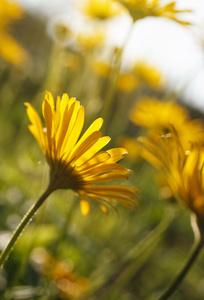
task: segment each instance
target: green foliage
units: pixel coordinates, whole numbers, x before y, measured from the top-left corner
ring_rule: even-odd
[[[69,191],[58,191],[47,200],[19,239],[4,268],[0,273],[0,298],[7,300],[28,299],[51,300],[72,299],[131,300],[156,299],[183,264],[193,242],[193,235],[189,219],[189,212],[167,199],[162,199],[156,176],[156,171],[149,165],[137,157],[133,159],[127,157],[123,163],[134,171],[128,183],[140,189],[138,200],[139,206],[129,210],[118,204],[119,218],[111,209],[106,217],[97,205],[92,202],[89,215],[85,217],[81,216],[79,200]],[[39,197],[47,184],[48,171],[45,160],[36,143],[27,128],[28,121],[25,112],[24,101],[34,103],[39,112],[45,89],[56,95],[67,91],[70,96],[76,96],[87,109],[86,123],[90,124],[97,116],[104,114],[103,109],[108,87],[111,86],[112,99],[107,118],[106,133],[112,137],[111,147],[121,146],[118,140],[124,135],[138,137],[138,129],[128,121],[128,114],[133,101],[143,95],[162,97],[168,94],[165,87],[155,89],[144,82],[129,93],[111,85],[112,76],[104,77],[100,74],[95,73],[91,65],[94,55],[71,45],[65,46],[47,36],[44,23],[36,17],[28,15],[16,31],[16,37],[20,35],[26,49],[30,54],[31,59],[26,66],[12,66],[1,58],[0,79],[0,93],[1,109],[0,114],[1,142],[0,155],[1,159],[0,170],[0,249],[2,250],[11,233],[29,208]],[[173,298],[182,300],[203,299],[204,292],[203,277],[204,262],[201,256]],[[45,256],[38,256],[32,260],[35,249],[44,249]],[[110,68],[114,63],[116,50],[112,49],[109,62]],[[61,280],[72,287],[66,294]],[[56,271],[56,266],[64,262],[66,269]],[[115,112],[123,115],[124,127]],[[76,65],[71,65],[70,60],[75,58]],[[75,290],[71,285],[80,286],[79,290]],[[124,109],[125,115],[119,110]]]

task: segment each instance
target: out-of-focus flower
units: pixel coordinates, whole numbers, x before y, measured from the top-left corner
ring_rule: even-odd
[[[194,145],[193,149],[189,152],[186,153],[186,157],[185,162],[183,166],[182,171],[180,174],[180,178],[175,178],[175,184],[179,197],[182,199],[189,209],[193,211],[197,217],[197,222],[203,236],[204,232],[204,167],[204,148]]]
[[[55,24],[53,29],[55,36],[56,37],[58,41],[62,42],[66,42],[71,36],[72,38],[72,32],[68,26],[61,22],[59,22]]]
[[[109,77],[112,70],[112,69],[111,65],[104,61],[98,60],[93,60],[92,67],[95,72],[99,75],[103,77],[107,78]]]
[[[81,47],[88,51],[91,51],[96,48],[100,48],[104,45],[105,35],[103,31],[99,31],[95,30],[94,32],[90,33],[81,33],[77,35],[77,41]]]
[[[142,61],[138,61],[131,70],[125,72],[121,72],[119,75],[117,82],[118,89],[125,92],[131,92],[138,88],[139,87],[144,85],[150,88],[151,89],[157,90],[161,88],[163,84],[163,82],[162,77],[160,73],[155,67],[151,66],[146,63]]]
[[[204,163],[204,148],[195,144],[191,144],[191,150],[186,150],[182,147],[181,142],[176,134],[169,137],[161,137],[157,142],[157,144],[144,137],[140,138],[140,141],[144,148],[142,156],[154,166],[158,168],[165,176],[165,180],[167,184],[171,189],[176,197],[177,195],[191,211],[196,215],[198,227],[204,237]]]
[[[133,19],[134,22],[140,19],[142,19],[149,16],[158,17],[163,17],[171,19],[181,24],[182,25],[189,25],[190,23],[178,19],[178,14],[180,13],[187,12],[191,12],[191,10],[180,10],[176,9],[176,3],[177,2],[173,1],[167,4],[163,4],[164,0],[116,0],[119,2],[126,8]]]
[[[50,267],[53,263],[53,259],[52,255],[45,249],[43,248],[39,248],[41,247],[33,249],[33,250],[30,257],[30,261],[32,265],[36,271],[42,274],[46,274],[50,272]]]
[[[153,100],[147,100],[138,104],[138,111],[136,108],[132,113],[131,119],[137,124],[149,128],[152,134],[138,139],[142,146],[141,156],[149,162],[165,175],[165,185],[170,187],[174,194],[178,196],[190,210],[194,212],[197,218],[197,222],[200,229],[204,234],[204,168],[204,150],[203,145],[204,143],[202,123],[197,120],[191,120],[184,108],[173,102],[160,102],[157,99]]]
[[[9,25],[14,21],[20,19],[23,15],[23,11],[19,5],[19,4],[4,0],[0,0],[0,55],[6,60],[11,63],[15,65],[20,65],[25,62],[28,58],[28,55],[25,49],[22,48],[12,36],[8,33]]]
[[[141,84],[145,84],[150,86],[152,88],[156,89],[161,87],[162,85],[162,76],[160,72],[154,67],[144,62],[140,61],[136,63],[133,69],[133,72],[140,82]]]
[[[85,1],[81,7],[81,11],[82,11],[84,15],[91,17],[92,19],[105,20],[114,17],[118,15],[122,12],[123,9],[115,2],[111,0],[85,0]]]
[[[136,102],[130,114],[131,121],[137,125],[148,128],[148,134],[156,139],[161,136],[169,136],[176,131],[184,149],[189,150],[189,143],[199,143],[204,141],[204,135],[202,123],[198,120],[191,120],[186,109],[177,104],[175,101],[169,101],[163,102],[156,98],[150,98],[146,97]]]
[[[90,288],[90,281],[86,278],[77,276],[71,269],[70,271],[69,265],[65,262],[67,261],[57,261],[54,266],[51,273],[51,280],[54,281],[59,291],[63,298],[68,299],[78,298],[80,296],[86,291]]]
[[[105,151],[100,151],[110,140],[109,136],[101,137],[100,129],[103,122],[102,118],[96,119],[86,131],[79,140],[84,123],[84,109],[75,98],[69,98],[67,94],[63,94],[62,98],[58,97],[55,105],[52,95],[47,91],[42,106],[42,111],[46,127],[44,128],[41,120],[38,114],[31,104],[25,102],[28,116],[31,122],[29,128],[39,144],[45,156],[50,167],[50,189],[54,191],[58,189],[71,189],[77,193],[80,197],[81,209],[83,216],[89,213],[89,204],[88,199],[96,201],[104,212],[107,213],[107,209],[104,203],[109,203],[114,209],[113,200],[116,200],[128,208],[136,203],[130,197],[136,198],[136,193],[137,189],[126,185],[96,185],[99,183],[106,183],[114,179],[128,179],[127,175],[133,172],[123,166],[117,163],[128,152],[122,148],[116,148]]]
[[[136,89],[139,85],[139,81],[135,75],[131,73],[121,73],[118,78],[117,83],[118,89],[125,92],[131,92]]]
[[[84,292],[88,290],[90,286],[90,282],[87,278],[78,276],[73,270],[73,263],[70,267],[70,263],[64,260],[58,260],[53,257],[48,251],[43,248],[37,248],[32,251],[31,257],[31,262],[36,271],[42,274],[55,284],[58,290],[60,295],[65,299],[72,299],[81,296]]]

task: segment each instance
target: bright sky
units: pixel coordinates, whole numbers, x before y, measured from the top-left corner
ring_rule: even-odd
[[[181,92],[184,97],[186,102],[194,105],[204,112],[204,0],[177,0],[177,5],[179,9],[192,9],[194,13],[187,14],[182,18],[194,24],[188,27],[184,27],[170,20],[162,18],[147,18],[139,21],[135,24],[125,49],[124,56],[124,65],[129,65],[139,59],[144,60],[158,68],[165,76],[173,89]],[[32,12],[36,11],[39,14],[47,16],[51,19],[58,19],[62,17],[74,27],[80,26],[78,15],[74,15],[70,3],[76,2],[76,0],[17,0]],[[130,24],[130,20],[126,17],[121,18],[116,18],[111,24],[109,34],[111,43],[117,46],[122,44]],[[203,48],[200,46],[203,38]]]

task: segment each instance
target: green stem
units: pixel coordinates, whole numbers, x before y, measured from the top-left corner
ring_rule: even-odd
[[[175,215],[175,211],[174,206],[169,206],[166,210],[159,224],[143,239],[124,256],[121,264],[117,266],[110,268],[110,275],[108,272],[105,277],[105,281],[100,282],[100,274],[99,277],[99,282],[95,282],[95,286],[93,286],[93,290],[86,294],[81,297],[80,300],[91,300],[100,299],[105,296],[107,296],[107,292],[111,289],[114,290],[115,286],[118,293],[120,294],[121,290],[132,280],[134,276],[139,270],[142,266],[149,258],[158,245],[159,242],[168,227],[172,221]],[[121,259],[118,260],[121,261]]]
[[[193,248],[191,253],[190,253],[189,257],[184,265],[176,277],[172,282],[165,292],[157,299],[159,300],[165,300],[169,298],[171,296],[182,281],[186,275],[190,268],[193,264],[203,246],[203,242],[202,238],[197,240],[196,240]]]
[[[0,269],[2,269],[9,255],[13,248],[19,237],[22,233],[23,231],[32,219],[35,214],[39,208],[43,203],[48,196],[52,193],[53,189],[49,186],[46,190],[41,196],[38,201],[34,204],[24,216],[18,226],[13,233],[13,234],[10,240],[5,248],[2,252],[0,256]]]
[[[106,119],[106,123],[104,123],[103,128],[103,132],[106,133],[106,131],[109,126],[110,116],[110,112],[112,111],[114,98],[115,91],[117,86],[117,82],[120,72],[122,61],[122,57],[124,49],[126,45],[131,34],[132,30],[133,22],[130,27],[124,42],[121,48],[117,49],[117,51],[115,57],[114,68],[111,82],[110,83],[106,96],[103,107],[102,114],[102,118],[105,119]]]

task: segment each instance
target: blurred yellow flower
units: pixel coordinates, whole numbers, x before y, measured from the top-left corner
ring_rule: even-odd
[[[139,86],[143,86],[144,85],[150,88],[157,89],[161,88],[162,86],[162,77],[160,73],[155,67],[151,66],[146,63],[142,61],[138,61],[133,67],[133,68],[128,71],[122,72],[119,75],[117,82],[118,89],[125,92],[131,92],[138,88]]]
[[[204,149],[198,147],[194,145],[193,149],[186,153],[184,166],[183,166],[180,180],[176,180],[178,193],[187,206],[198,216],[204,220],[204,168],[203,170],[204,162]]]
[[[84,109],[75,98],[69,98],[67,94],[63,94],[62,98],[57,98],[56,107],[51,93],[46,92],[44,100],[42,104],[42,111],[46,126],[45,129],[38,114],[31,104],[25,103],[27,110],[27,114],[31,122],[29,128],[39,144],[45,156],[50,167],[50,189],[54,191],[58,189],[71,189],[77,193],[80,197],[81,209],[83,216],[89,213],[89,204],[88,199],[96,201],[104,212],[107,213],[107,209],[104,203],[108,203],[117,211],[113,203],[113,199],[121,203],[129,209],[130,204],[136,204],[130,197],[136,198],[136,193],[137,189],[126,185],[96,185],[99,183],[104,183],[114,179],[128,179],[127,175],[133,172],[121,165],[117,163],[127,151],[122,148],[116,148],[105,151],[100,151],[110,140],[109,136],[101,137],[100,129],[103,122],[102,118],[97,118],[79,139],[84,123]]]
[[[93,70],[99,75],[103,77],[108,78],[112,70],[112,69],[111,65],[104,61],[97,60],[93,60],[92,65]]]
[[[82,46],[85,50],[90,51],[94,50],[93,49],[97,47],[99,48],[103,46],[104,44],[105,37],[105,33],[102,31],[95,31],[91,33],[81,33],[77,35],[77,41],[81,47]]]
[[[177,2],[173,1],[167,4],[163,4],[164,0],[116,0],[119,2],[126,8],[133,19],[134,22],[140,19],[150,16],[159,17],[163,17],[171,19],[183,25],[188,25],[191,23],[183,21],[182,21],[178,19],[177,14],[184,12],[191,12],[191,10],[180,10],[176,9],[176,3]]]
[[[145,97],[136,102],[130,114],[131,121],[137,125],[148,128],[149,130],[149,135],[156,139],[160,136],[170,135],[176,131],[181,143],[185,150],[189,150],[189,143],[202,143],[204,140],[204,135],[202,123],[198,120],[191,120],[186,109],[178,104],[174,101],[169,101],[163,102],[156,98],[151,98]]]
[[[122,10],[122,9],[118,4],[111,0],[85,0],[85,1],[82,7],[81,6],[81,11],[86,15],[94,19],[103,20],[105,20],[111,18],[120,14]]]
[[[139,83],[139,81],[135,75],[131,73],[121,73],[118,78],[117,83],[118,89],[125,92],[130,92],[134,90],[138,87]]]
[[[141,137],[140,140],[144,148],[141,153],[142,157],[165,174],[165,180],[175,195],[179,197],[184,203],[197,217],[197,223],[202,234],[204,234],[204,159],[204,148],[195,144],[191,144],[191,150],[185,151],[182,146],[177,135],[176,134],[169,137],[160,138],[157,144],[151,141],[147,138]]]
[[[0,0],[0,54],[4,59],[13,64],[20,65],[27,60],[28,56],[27,52],[17,43],[14,38],[12,38],[8,32],[8,28],[10,24],[11,23],[17,19],[18,19],[22,18],[23,14],[23,12],[19,4],[4,0]]]
[[[62,42],[66,42],[71,36],[72,38],[72,34],[73,34],[69,27],[65,24],[61,22],[59,22],[55,24],[53,29],[55,37],[56,37],[58,41]]]
[[[160,88],[162,85],[162,76],[160,72],[154,67],[142,61],[139,61],[134,65],[133,72],[138,79],[141,83],[142,84],[146,84],[155,89]]]
[[[180,175],[180,180],[176,180],[178,195],[184,202],[188,208],[194,212],[197,218],[197,223],[201,232],[203,237],[204,231],[204,167],[203,169],[204,163],[204,149],[194,144],[193,150],[186,154],[186,159],[182,171]]]
[[[73,270],[73,263],[65,260],[59,260],[53,257],[46,249],[42,248],[35,248],[31,254],[31,262],[36,271],[48,277],[48,279],[52,281],[56,286],[60,295],[64,299],[68,299],[77,298],[90,288],[90,282],[87,278],[78,276]]]
[[[157,99],[146,99],[145,101],[136,103],[134,110],[132,111],[131,118],[135,124],[148,128],[151,132],[147,137],[139,137],[138,140],[142,145],[141,156],[165,175],[165,181],[171,189],[185,204],[196,215],[199,228],[204,232],[204,167],[204,131],[201,121],[197,120],[191,120],[186,109],[173,102],[161,102]]]
[[[69,264],[65,261],[56,261],[51,272],[51,278],[52,282],[54,281],[63,299],[71,299],[80,297],[83,293],[90,289],[90,282],[87,278],[83,277],[80,277],[75,273],[71,270]]]

